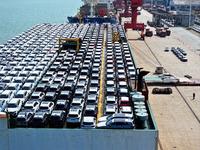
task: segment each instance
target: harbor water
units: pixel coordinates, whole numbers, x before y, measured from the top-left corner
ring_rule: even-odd
[[[82,1],[80,0],[0,0],[0,44],[2,44],[6,43],[6,42],[24,31],[37,24],[48,23],[54,24],[55,23],[59,24],[62,23],[66,22],[67,18],[67,16],[73,16],[77,13],[77,9],[82,5]]]

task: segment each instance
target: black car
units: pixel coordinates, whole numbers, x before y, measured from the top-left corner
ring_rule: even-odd
[[[49,70],[49,71],[53,71],[57,72],[58,71],[60,67],[56,65],[52,65]]]
[[[34,127],[46,127],[47,126],[49,117],[48,116],[46,112],[37,112],[34,116],[31,122],[31,126]]]
[[[84,116],[95,116],[96,118],[98,111],[98,107],[95,105],[86,105],[85,111],[84,112]]]
[[[37,92],[42,92],[46,93],[49,88],[50,85],[47,83],[42,83],[38,84],[38,85],[36,89]]]
[[[72,96],[72,92],[70,91],[61,91],[59,98],[61,99],[65,99],[71,101]]]
[[[50,85],[50,87],[48,91],[49,92],[55,92],[60,93],[61,91],[61,85],[59,84],[54,84]]]
[[[56,101],[58,94],[55,92],[47,92],[44,99],[46,101]]]
[[[66,119],[66,112],[62,110],[54,110],[51,115],[49,119],[49,127],[53,127],[62,128],[64,126]]]
[[[36,99],[40,101],[43,101],[45,97],[45,93],[43,92],[33,92],[31,98],[31,100]]]
[[[64,90],[68,90],[72,92],[74,91],[75,87],[75,83],[72,81],[69,82],[69,81],[65,83],[63,89]]]
[[[66,110],[64,111],[68,112],[70,104],[71,103],[67,100],[63,99],[59,99],[58,101],[57,99],[57,102],[55,106],[55,110]]]
[[[34,114],[30,112],[20,112],[17,117],[16,119],[16,123],[17,127],[29,127]]]

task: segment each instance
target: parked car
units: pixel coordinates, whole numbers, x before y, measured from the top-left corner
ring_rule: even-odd
[[[36,90],[34,91],[38,92],[42,92],[46,93],[49,88],[49,84],[47,83],[40,83],[39,85],[38,83]]]
[[[128,97],[129,96],[128,89],[124,88],[120,88],[118,91],[118,96],[121,97]]]
[[[27,101],[24,106],[24,107],[23,111],[28,112],[30,112],[34,114],[38,111],[40,104],[40,102],[38,101]]]
[[[6,107],[8,102],[6,100],[2,99],[0,99],[0,112],[3,112],[4,111]]]
[[[7,85],[6,83],[0,83],[0,90],[1,92],[0,93],[4,91],[6,89]]]
[[[96,128],[96,118],[94,117],[89,116],[85,116],[85,118],[84,116],[81,124],[81,128],[86,129],[92,129]]]
[[[98,119],[98,122],[105,122],[111,120],[115,118],[124,118],[133,119],[133,115],[132,114],[120,113],[116,113],[108,116],[103,116]]]
[[[41,92],[33,92],[30,99],[33,100],[31,99],[36,99],[40,101],[43,101],[45,97],[45,93]]]
[[[19,127],[29,127],[31,123],[32,119],[34,115],[33,113],[29,112],[20,112],[17,117],[16,120],[16,126]]]
[[[76,106],[81,108],[82,110],[84,108],[85,104],[85,103],[84,99],[80,98],[73,98],[73,99],[70,106],[73,107],[71,106]]]
[[[130,97],[120,97],[119,100],[119,107],[126,106],[131,106],[131,102],[129,98]]]
[[[72,92],[70,91],[61,91],[59,98],[60,99],[65,99],[71,101],[72,96]]]
[[[169,51],[169,47],[165,47],[164,51],[167,52]]]
[[[62,128],[64,126],[66,119],[66,112],[62,110],[54,110],[51,115],[49,119],[49,127],[53,127]]]
[[[116,111],[118,110],[116,105],[110,104],[105,106],[104,114],[106,115],[110,115],[118,112]]]
[[[22,86],[22,90],[26,90],[32,92],[33,92],[34,86],[34,84],[32,83],[26,83]]]
[[[98,96],[95,94],[90,94],[89,96],[88,94],[87,100],[87,104],[97,105],[98,103]]]
[[[72,92],[73,92],[75,88],[75,84],[72,80],[72,82],[66,82],[64,85],[63,90],[68,90]]]
[[[107,87],[106,90],[106,95],[109,96],[116,96],[116,88],[112,87]]]
[[[82,111],[80,107],[75,107],[77,106],[73,107],[70,107],[69,112],[67,116],[66,123],[67,121],[67,125],[69,128],[72,124],[76,124],[75,127],[79,126],[80,128],[80,124],[82,120]]]
[[[65,82],[65,78],[63,77],[56,77],[53,82],[55,84],[59,84],[62,88],[64,86]]]
[[[130,114],[133,116],[133,110],[131,106],[123,106],[119,108],[119,113]]]
[[[46,112],[47,115],[50,115],[52,112],[54,108],[54,102],[48,101],[43,101],[42,103],[41,101],[40,107],[38,111],[39,112]]]
[[[59,84],[53,84],[49,86],[51,87],[48,89],[48,92],[57,92],[59,95],[61,91],[61,85]]]
[[[121,118],[117,118],[110,120],[106,122],[100,122],[97,124],[97,128],[102,129],[133,129],[135,126],[132,119],[129,119],[125,118],[127,119]]]
[[[30,92],[29,94],[29,91],[23,90],[19,90],[16,95],[15,98],[17,98],[21,100],[23,104],[28,100]]]
[[[6,112],[7,111],[9,115],[10,113],[11,118],[15,118],[18,114],[22,106],[22,101],[18,99],[13,99],[9,102],[8,103]]]
[[[31,126],[34,127],[46,127],[47,126],[49,117],[47,113],[43,111],[44,112],[37,112],[34,116],[31,122]]]
[[[62,99],[58,99],[60,100],[57,100],[57,102],[55,106],[55,110],[63,110],[67,112],[68,112],[70,104],[69,100]]]
[[[54,101],[54,103],[57,99],[58,94],[54,91],[55,92],[47,92],[45,96],[44,101]]]
[[[81,98],[85,99],[86,93],[85,94],[85,89],[83,88],[79,88],[75,90],[74,94],[74,98]]]
[[[86,105],[84,113],[84,116],[92,116],[96,117],[98,112],[98,108],[97,105]]]
[[[6,90],[13,91],[14,95],[19,91],[20,87],[19,83],[11,83],[7,86]]]
[[[114,96],[106,96],[105,103],[107,105],[112,104],[117,105],[117,98]]]
[[[14,92],[10,90],[4,90],[0,95],[0,99],[4,99],[4,100],[8,101],[14,97]]]

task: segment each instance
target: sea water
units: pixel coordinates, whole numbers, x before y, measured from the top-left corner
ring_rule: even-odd
[[[37,24],[47,23],[56,24],[54,23],[59,24],[64,23],[67,21],[67,17],[76,15],[77,11],[78,8],[83,4],[81,0],[0,0],[0,44],[6,43],[9,40],[26,30]]]

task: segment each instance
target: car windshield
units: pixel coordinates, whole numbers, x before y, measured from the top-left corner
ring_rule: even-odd
[[[32,109],[34,107],[30,106],[24,106],[24,108],[28,109]]]
[[[31,88],[29,87],[23,87],[23,90],[29,90]]]
[[[83,122],[84,125],[93,125],[93,122]]]
[[[34,118],[33,121],[36,122],[42,122],[42,118]]]
[[[64,108],[64,105],[62,104],[57,104],[56,107],[59,108]]]
[[[17,118],[17,121],[25,121],[25,118]]]
[[[0,94],[0,98],[8,98],[8,95],[4,94],[2,94],[1,96]]]
[[[24,95],[22,94],[18,94],[17,93],[16,98],[24,98]]]
[[[60,117],[58,116],[51,116],[51,120],[59,120]]]
[[[8,104],[8,108],[16,108],[18,106],[15,104]]]
[[[69,117],[78,117],[78,115],[76,114],[69,114]]]
[[[43,106],[39,108],[41,109],[45,109],[45,110],[50,108],[46,107],[48,106]]]

